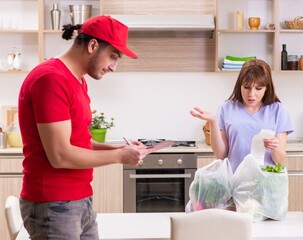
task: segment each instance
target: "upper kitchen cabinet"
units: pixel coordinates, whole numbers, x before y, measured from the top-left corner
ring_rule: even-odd
[[[17,73],[27,71],[37,64],[38,64],[39,60],[38,56],[39,52],[38,36],[39,32],[39,28],[38,24],[39,20],[38,12],[39,4],[38,0],[17,0],[13,1],[9,0],[0,0],[0,5],[0,73]]]
[[[215,46],[215,41],[210,31],[204,31],[200,29],[193,29],[193,27],[169,29],[159,29],[141,28],[139,32],[135,27],[130,27],[129,40],[129,46],[138,54],[139,58],[137,60],[126,58],[119,62],[118,71],[142,71],[173,72],[211,72],[214,68]],[[102,14],[117,15],[148,16],[155,19],[155,25],[163,16],[167,16],[167,21],[175,16],[182,15],[178,20],[179,26],[182,26],[182,20],[187,21],[186,15],[196,16],[207,15],[215,15],[215,0],[165,0],[145,0],[141,1],[135,0],[122,1],[114,0],[109,1],[103,0],[101,8]]]
[[[239,57],[245,57],[256,56],[256,57],[264,60],[275,70],[276,63],[278,56],[275,51],[276,47],[275,45],[277,36],[276,31],[272,29],[268,29],[269,24],[274,24],[275,22],[274,15],[275,17],[276,1],[274,0],[217,0],[217,11],[216,34],[216,67],[215,71],[221,71],[223,62],[226,56],[229,55]],[[258,30],[251,30],[248,24],[248,17],[260,17],[260,25]],[[242,12],[243,18],[238,20],[243,21],[243,24],[237,24],[237,13],[238,11]]]
[[[300,0],[224,0],[217,0],[216,43],[216,67],[215,71],[219,72],[222,71],[222,65],[224,58],[228,55],[239,57],[244,57],[255,56],[266,61],[271,67],[273,71],[281,72],[281,59],[282,43],[287,45],[288,55],[303,55],[302,47],[298,43],[303,41],[303,30],[289,30],[285,24],[285,20],[291,20],[300,15],[300,11],[302,4]],[[248,23],[248,17],[259,17],[261,22],[258,30],[250,30]],[[243,28],[239,28],[237,21],[237,11],[243,12]]]
[[[27,72],[40,62],[62,53],[73,44],[73,40],[66,41],[61,38],[61,26],[73,22],[70,13],[70,5],[92,5],[91,16],[103,14],[115,16],[122,19],[129,27],[129,39],[128,44],[132,50],[138,54],[139,58],[135,60],[125,57],[119,61],[118,71],[123,72],[213,72],[215,68],[215,39],[213,35],[215,12],[215,0],[142,0],[129,0],[125,1],[117,0],[18,0],[13,1],[8,0],[0,0],[1,6],[0,10],[1,58],[0,73],[6,73]],[[21,57],[21,70],[8,70],[7,62],[8,56],[12,51],[17,57]],[[53,29],[51,22],[51,13],[55,3],[61,12],[60,29]],[[210,18],[211,24],[207,25]]]
[[[282,50],[282,44],[286,44],[286,49],[289,55],[295,55],[298,59],[303,53],[303,23],[302,25],[303,19],[301,19],[301,25],[300,29],[292,29],[288,27],[285,23],[285,21],[293,21],[297,16],[303,16],[302,9],[302,1],[298,0],[278,0],[279,7],[278,5],[279,11],[279,37],[280,35],[279,41],[279,45],[277,51],[278,52]]]
[[[53,4],[58,4],[58,7],[61,12],[61,25],[71,22],[69,5],[92,5],[92,17],[101,14],[110,15],[119,19],[129,26],[129,37],[128,44],[132,50],[138,54],[139,58],[135,60],[125,57],[119,61],[119,66],[117,71],[124,72],[142,72],[146,71],[169,72],[208,72],[213,71],[214,67],[215,47],[215,40],[212,36],[214,27],[215,1],[201,0],[195,0],[191,1],[183,0],[168,0],[164,1],[156,0],[145,0],[141,1],[135,0],[124,1],[118,0],[95,0],[91,1],[51,0],[42,0],[41,7],[40,27],[42,30],[39,40],[41,51],[39,55],[40,61],[58,55],[67,49],[73,42],[61,39],[61,30],[52,30],[50,12],[53,8]],[[209,20],[211,15],[212,23],[208,26]],[[173,20],[175,24],[165,25],[172,23]]]

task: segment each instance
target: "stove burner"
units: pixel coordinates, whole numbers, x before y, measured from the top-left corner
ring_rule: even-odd
[[[171,147],[194,147],[196,146],[196,142],[194,141],[176,141],[176,144]]]
[[[138,141],[139,141],[145,145],[146,146],[151,146],[158,143],[165,141],[167,139],[138,139]],[[176,144],[170,147],[196,147],[196,142],[194,141],[176,141]]]
[[[137,140],[146,146],[151,146],[158,143],[165,141],[165,139],[139,139]]]

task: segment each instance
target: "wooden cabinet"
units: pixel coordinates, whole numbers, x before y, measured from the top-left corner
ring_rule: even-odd
[[[95,210],[100,213],[110,213],[123,212],[123,179],[122,174],[123,167],[119,164],[115,164],[97,168],[94,169],[94,179],[92,183],[94,194],[93,198]],[[8,156],[0,154],[0,186],[1,190],[0,203],[0,209],[4,210],[6,198],[10,195],[20,196],[20,194],[22,183],[22,163],[23,155],[10,155]],[[0,218],[1,226],[0,224],[1,239],[9,239],[9,235],[4,214],[0,214]]]
[[[206,154],[204,155],[198,155],[197,162],[197,167],[198,169],[205,166],[209,164],[213,161],[216,160],[215,156],[211,154],[209,155],[210,154]]]
[[[289,211],[303,211],[303,155],[288,155],[287,158],[287,167],[289,178],[288,177],[289,183],[289,208],[288,206]]]
[[[269,0],[265,1],[245,0],[216,0],[217,7],[216,36],[216,67],[215,71],[221,71],[224,58],[228,55],[241,57],[252,56],[265,60],[271,67],[273,71],[281,72],[281,58],[282,44],[287,44],[288,54],[302,55],[302,49],[297,43],[303,41],[303,30],[292,30],[288,29],[283,21],[292,19],[300,14],[301,2],[294,0],[287,1],[285,0]],[[250,30],[248,24],[248,17],[260,17],[261,23],[259,30]],[[236,29],[236,12],[239,10],[244,13],[244,29]],[[267,29],[268,24],[274,24],[275,29]]]
[[[10,236],[8,230],[4,212],[6,198],[10,195],[19,196],[21,188],[22,180],[22,156],[18,157],[12,157],[0,156],[0,186],[1,190],[0,201],[0,208],[2,212],[0,215],[0,220],[1,224],[0,225],[1,239],[10,239]]]
[[[94,193],[93,197],[94,204],[94,208],[97,212],[102,213],[122,213],[123,211],[123,166],[120,164],[115,164],[96,168],[94,170],[94,179],[92,184]]]

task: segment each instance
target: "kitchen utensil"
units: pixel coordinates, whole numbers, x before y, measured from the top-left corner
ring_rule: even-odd
[[[92,5],[69,5],[70,13],[71,20],[73,25],[80,24],[81,24],[87,19],[91,17]]]
[[[60,28],[61,11],[58,8],[58,4],[53,4],[53,8],[50,13],[51,14],[51,18],[52,28],[54,30],[59,30]]]

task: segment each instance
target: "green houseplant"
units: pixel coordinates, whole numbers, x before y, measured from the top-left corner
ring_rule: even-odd
[[[105,116],[103,112],[97,112],[96,110],[92,110],[92,121],[89,128],[92,135],[92,139],[98,142],[105,142],[105,141],[107,130],[112,128],[113,126],[114,128],[114,118],[112,118],[108,121]]]

